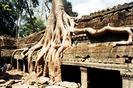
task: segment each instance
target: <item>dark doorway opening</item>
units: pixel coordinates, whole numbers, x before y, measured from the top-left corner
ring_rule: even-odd
[[[73,82],[80,83],[81,79],[80,81],[81,78],[80,73],[81,75],[80,70],[81,69],[77,66],[76,66],[62,65],[62,80],[65,81]]]
[[[122,88],[122,79],[120,75],[120,72],[119,71],[111,70],[107,70],[92,68],[88,68],[88,73],[89,85],[88,83],[89,87],[90,88]]]
[[[9,57],[0,57],[0,67],[3,67],[5,63],[6,64],[10,64],[11,60],[11,58]]]

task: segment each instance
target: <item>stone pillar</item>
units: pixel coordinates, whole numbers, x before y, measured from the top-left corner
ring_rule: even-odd
[[[20,68],[20,64],[18,58],[17,60],[17,69],[19,72]]]
[[[127,77],[122,77],[122,88],[133,88],[133,77],[129,77],[131,76]]]
[[[24,59],[22,63],[23,65],[23,72],[26,72],[26,67],[24,61]]]
[[[129,82],[128,77],[122,77],[122,88],[129,88],[128,84],[129,86]]]
[[[88,88],[88,77],[87,68],[83,67],[80,67],[81,75],[81,88]]]
[[[133,78],[132,76],[129,80],[129,85],[130,87],[128,88],[133,88]]]

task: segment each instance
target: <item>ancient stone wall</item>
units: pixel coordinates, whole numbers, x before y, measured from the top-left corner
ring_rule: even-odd
[[[8,37],[0,36],[0,48],[3,49],[13,49],[17,48],[16,43],[16,38]]]
[[[89,15],[83,16],[81,17],[83,18],[79,19],[77,27],[80,28],[90,27],[98,29],[108,25],[108,23],[111,23],[111,25],[116,27],[119,26],[133,26],[133,2],[129,3],[128,4],[126,3],[122,5],[115,6],[112,8],[105,10],[100,11],[98,12],[92,13]]]
[[[24,38],[21,38],[17,39],[17,43],[16,44],[18,48],[21,48],[29,46],[30,47],[31,46],[40,40],[43,35],[45,31],[44,29],[43,31],[37,32],[30,35]]]

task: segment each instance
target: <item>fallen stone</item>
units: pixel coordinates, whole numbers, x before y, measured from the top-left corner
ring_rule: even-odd
[[[33,79],[33,81],[31,81],[30,80],[29,85],[34,85],[36,83]]]
[[[131,61],[132,65],[133,63],[133,58]]]
[[[0,79],[0,84],[7,82],[6,81],[2,79]]]
[[[6,87],[5,84],[1,84],[0,82],[0,88],[5,88]]]
[[[15,80],[9,80],[9,81],[5,83],[5,88],[12,88],[12,85],[16,83]]]
[[[56,83],[56,85],[68,88],[79,88],[81,86],[79,84],[74,82],[70,82],[64,81],[65,82],[60,82]]]
[[[21,85],[17,84],[12,86],[14,87],[12,88],[31,88],[29,86],[31,85],[25,84]]]
[[[22,80],[14,80],[16,84],[17,83],[22,82]]]
[[[0,72],[4,74],[6,71],[10,70],[12,66],[10,65],[12,64],[4,64],[3,67],[0,68]]]
[[[58,85],[54,85],[45,87],[46,88],[65,88],[67,87],[56,86]]]
[[[8,80],[10,81],[6,82],[6,86],[11,85],[12,85],[16,82],[13,80]]]
[[[25,79],[26,83],[30,85],[34,85],[37,81],[38,80],[36,76],[35,72],[32,72],[26,76]]]
[[[12,88],[12,85],[7,85],[6,88]]]
[[[43,84],[47,84],[50,79],[47,77],[39,77],[38,79],[38,83]]]
[[[42,85],[40,86],[38,87],[40,88],[46,88],[47,85]]]

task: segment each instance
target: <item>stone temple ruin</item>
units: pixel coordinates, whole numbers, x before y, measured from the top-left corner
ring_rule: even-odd
[[[85,88],[133,88],[133,44],[121,45],[119,45],[113,46],[112,43],[124,40],[126,41],[128,37],[128,33],[118,33],[106,32],[106,34],[101,35],[97,36],[93,36],[85,33],[85,34],[80,35],[80,34],[73,38],[74,45],[70,48],[66,49],[63,54],[62,65],[62,71],[63,77],[62,75],[63,80],[64,80],[81,83],[82,87]],[[116,6],[112,8],[93,13],[89,15],[83,16],[78,20],[75,20],[77,23],[76,27],[79,28],[91,27],[96,29],[100,29],[108,24],[114,27],[129,26],[133,26],[133,2],[130,3]],[[36,43],[42,36],[45,31],[41,31],[43,32],[35,33],[27,37],[22,39],[18,39],[8,38],[3,37],[0,42],[1,42],[0,53],[1,60],[0,61],[0,65],[3,65],[4,62],[12,64],[13,68],[26,72],[27,72],[27,63],[26,59],[22,59],[21,53],[22,51],[21,49],[26,47],[30,47]],[[35,63],[34,60],[36,58],[36,54],[37,52],[36,51],[32,57],[33,59],[33,67]]]

